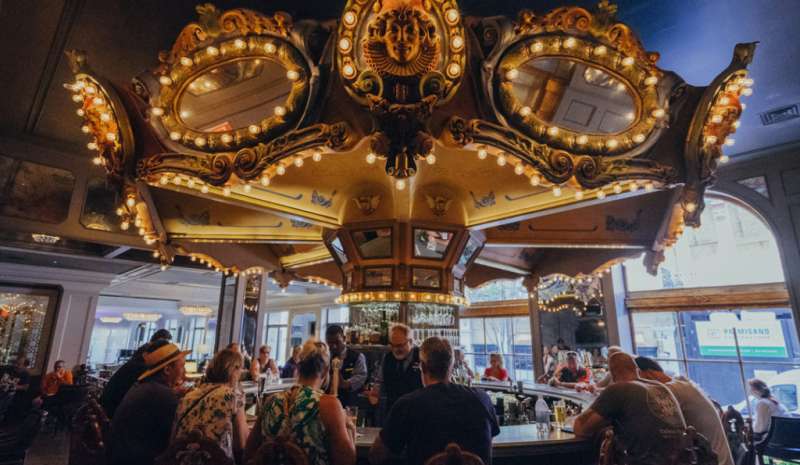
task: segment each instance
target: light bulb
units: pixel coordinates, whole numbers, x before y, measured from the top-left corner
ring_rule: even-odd
[[[717,142],[717,137],[713,135],[710,135],[705,137],[705,142],[708,144],[713,144]]]
[[[166,86],[168,86],[172,84],[172,80],[169,76],[163,75],[159,77],[159,81],[161,85]]]
[[[161,176],[159,179],[159,184],[164,185],[168,184],[169,180],[167,176]]]
[[[377,157],[374,153],[370,152],[366,155],[366,162],[369,164],[374,164],[377,158]]]
[[[581,135],[576,138],[576,143],[580,145],[585,145],[587,142],[588,144],[588,136],[585,135]]]
[[[218,48],[213,46],[210,46],[206,48],[206,52],[211,56],[215,56],[219,55],[219,50]]]
[[[660,108],[656,108],[658,109],[653,110],[652,115],[656,118],[662,118],[664,117],[666,113],[664,109]]]
[[[644,142],[646,138],[644,135],[645,134],[637,134],[633,136],[633,141],[638,144]]]
[[[252,186],[250,184],[246,184],[243,186],[243,190],[244,192],[249,194],[252,190]]]
[[[571,37],[564,41],[564,46],[567,48],[572,48],[576,45],[577,41],[573,38]]]
[[[648,76],[644,81],[645,85],[652,86],[652,85],[656,85],[658,82],[658,78],[655,76]]]
[[[726,163],[730,161],[730,157],[726,155],[722,155],[719,160],[722,163]]]
[[[753,94],[753,90],[750,88],[748,87],[741,90],[741,95],[746,96],[750,96]]]
[[[447,70],[448,75],[452,78],[459,76],[461,72],[461,66],[457,63],[453,62],[448,65]]]
[[[515,68],[511,68],[513,69],[509,69],[506,73],[505,76],[507,80],[515,80],[519,75],[519,71]]]
[[[276,169],[276,173],[279,175],[284,175],[286,172],[286,170],[284,166],[282,165],[278,165]]]
[[[200,192],[205,194],[209,192],[209,189],[207,185],[202,185],[200,190],[202,191]]]
[[[584,198],[584,194],[582,190],[577,190],[574,195],[576,200],[581,200]]]
[[[298,156],[294,158],[293,162],[296,167],[302,167],[304,163],[304,161],[302,157]]]
[[[226,133],[221,135],[221,140],[222,142],[227,144],[231,142],[232,142],[233,138],[230,134]]]
[[[286,113],[286,109],[282,106],[276,106],[274,109],[274,114],[277,116],[281,117],[285,115]]]
[[[191,58],[187,57],[181,57],[180,60],[180,62],[183,66],[188,67],[192,66],[193,65],[193,61]]]
[[[245,41],[241,39],[236,39],[234,42],[234,46],[239,49],[243,49],[246,48],[247,45]]]
[[[350,78],[354,77],[356,72],[355,67],[351,64],[345,64],[342,69],[342,72],[345,77]]]
[[[406,186],[406,181],[402,179],[400,179],[396,181],[395,186],[397,190],[404,190]]]
[[[106,139],[111,142],[115,141],[116,139],[116,134],[112,132],[108,132],[106,135]]]
[[[464,39],[460,35],[456,35],[452,37],[451,42],[451,48],[456,51],[460,50],[464,45]]]
[[[295,81],[299,79],[300,75],[298,71],[294,70],[288,70],[286,74],[287,79],[291,81]]]
[[[180,140],[181,138],[181,133],[174,131],[172,133],[171,131],[169,136],[171,140],[176,141]]]
[[[502,153],[498,155],[496,161],[499,166],[505,166],[507,162],[506,158]]]
[[[619,194],[622,192],[622,186],[619,184],[614,184],[612,188],[614,193]]]
[[[164,114],[164,110],[160,107],[153,107],[150,109],[150,113],[155,116],[160,116]]]
[[[604,45],[600,45],[600,46],[595,47],[593,51],[595,55],[600,56],[605,55],[607,51],[607,49]]]
[[[558,135],[559,131],[559,128],[555,126],[552,126],[547,129],[547,134],[551,136],[555,136]]]
[[[264,45],[264,49],[266,53],[270,54],[274,54],[277,50],[277,48],[274,43],[269,42]]]
[[[727,146],[733,146],[735,143],[735,139],[728,137],[726,137],[724,143]]]
[[[83,101],[83,97],[79,94],[78,95],[77,93],[72,96],[72,100],[77,103],[79,103]]]
[[[653,182],[647,182],[645,185],[645,190],[649,192],[649,191],[653,191],[655,187]]]
[[[322,160],[322,152],[320,151],[315,151],[312,156],[312,160],[315,162],[318,162]]]
[[[610,149],[612,150],[617,148],[619,144],[619,142],[615,139],[611,138],[613,139],[608,139],[606,142],[606,146]]]
[[[100,116],[101,121],[105,122],[109,122],[111,120],[111,116],[109,113],[105,112],[102,112]]]
[[[530,115],[532,112],[531,108],[528,106],[524,106],[520,108],[519,113],[522,117],[526,117]]]
[[[197,146],[201,147],[205,145],[206,143],[206,139],[202,137],[196,137],[194,141]]]
[[[514,168],[514,170],[515,174],[520,175],[524,174],[525,169],[522,163],[518,163]]]
[[[195,187],[195,183],[194,179],[190,178],[187,182],[187,186],[190,188],[194,188]]]
[[[136,204],[136,199],[133,197],[128,197],[126,200],[126,205],[131,208],[135,206]]]
[[[552,192],[555,197],[557,197],[561,196],[562,192],[560,186],[555,186],[552,188]]]
[[[445,14],[445,18],[448,23],[452,24],[456,23],[459,19],[460,15],[458,11],[452,8],[447,10]]]
[[[488,155],[488,152],[486,148],[480,148],[477,152],[478,158],[482,160],[486,159]]]
[[[725,96],[724,96],[719,99],[720,106],[721,105],[727,105],[731,102],[730,101],[729,97]]]
[[[85,115],[85,111],[81,108],[80,108],[76,110],[76,114],[81,117]]]
[[[229,197],[231,193],[231,189],[227,186],[223,188],[223,195],[227,197],[228,195]]]
[[[599,199],[603,199],[606,197],[606,193],[601,189],[602,190],[598,190],[597,194],[597,198]]]
[[[631,192],[636,192],[639,188],[639,187],[638,183],[634,181],[634,182],[631,183],[629,188]]]
[[[732,125],[733,128],[737,128],[738,129],[740,127],[741,123],[739,120],[737,120],[733,122]]]
[[[93,158],[92,161],[94,165],[98,166],[103,164],[103,158],[99,156],[97,156]]]
[[[431,153],[427,155],[425,159],[426,161],[429,165],[434,165],[436,162],[436,156],[432,153]]]
[[[353,26],[356,22],[357,18],[356,14],[352,11],[347,11],[343,17],[343,21],[345,25],[349,26]]]
[[[622,64],[625,66],[630,66],[634,64],[635,62],[634,58],[629,56],[627,57],[626,57],[622,60]]]
[[[90,150],[97,150],[98,148],[98,144],[95,142],[91,142],[87,143],[87,148]]]
[[[121,221],[120,228],[123,230],[128,230],[130,226],[129,222],[127,221],[123,221],[122,223]]]
[[[532,52],[537,53],[542,51],[544,47],[544,43],[537,41],[536,41],[531,44],[530,49]]]
[[[177,186],[180,186],[182,182],[181,178],[177,176],[172,179],[173,183]]]
[[[531,186],[535,187],[540,185],[541,181],[539,175],[534,174],[534,175],[530,177],[530,182]]]
[[[248,128],[249,132],[252,134],[258,134],[260,131],[260,127],[257,125],[250,125]]]
[[[345,37],[343,37],[339,42],[339,47],[341,51],[345,52],[349,51],[352,45],[352,44],[349,38]]]
[[[267,176],[262,176],[260,180],[260,182],[262,185],[262,186],[266,187],[270,185],[270,178]]]
[[[98,96],[93,98],[92,102],[95,106],[99,106],[104,104],[104,99]]]

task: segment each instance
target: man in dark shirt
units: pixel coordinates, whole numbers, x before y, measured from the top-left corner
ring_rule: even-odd
[[[185,355],[192,351],[181,351],[177,345],[161,340],[150,344],[142,357],[147,368],[139,377],[139,382],[130,389],[117,409],[112,423],[110,443],[111,465],[152,465],[155,458],[167,448],[179,399],[175,387],[184,380],[185,370]]]
[[[405,452],[408,465],[422,465],[432,456],[443,451],[449,443],[456,443],[464,450],[477,454],[487,465],[491,465],[492,438],[500,432],[494,408],[485,392],[464,386],[450,383],[453,363],[453,352],[447,340],[435,337],[425,340],[420,349],[421,370],[424,388],[401,397],[392,408],[383,429],[370,450],[369,457],[371,463],[379,464]]]
[[[583,367],[579,366],[578,361],[578,354],[574,352],[570,352],[567,356],[566,365],[563,365],[558,368],[552,380],[551,384],[558,387],[562,387],[570,389],[574,389],[580,383],[590,383],[590,373]]]
[[[677,465],[681,463],[680,456],[683,449],[683,437],[686,427],[678,402],[670,390],[661,384],[640,379],[635,361],[628,353],[614,353],[608,361],[614,382],[609,387],[605,388],[592,405],[576,418],[574,425],[575,434],[589,438],[609,425],[613,425],[616,436],[627,454],[626,463],[632,465]]]
[[[359,394],[362,390],[367,378],[367,368],[365,356],[361,353],[348,348],[345,339],[344,331],[342,327],[338,325],[330,325],[326,330],[326,342],[329,347],[332,360],[331,367],[331,380],[333,375],[333,360],[337,359],[341,362],[338,397],[344,407],[356,405]]]
[[[370,401],[374,406],[379,400],[383,403],[379,408],[381,424],[396,401],[401,397],[423,387],[420,370],[419,349],[413,346],[413,342],[411,330],[407,325],[397,324],[390,329],[389,339],[391,352],[384,355],[377,378],[377,387],[370,391],[369,396]]]
[[[169,342],[172,338],[171,333],[165,329],[159,329],[152,336],[149,343],[139,347],[129,360],[116,371],[105,385],[101,400],[102,405],[109,418],[113,418],[116,410],[126,394],[136,382],[139,376],[147,369],[143,359],[143,354],[148,347],[155,341],[163,340]]]

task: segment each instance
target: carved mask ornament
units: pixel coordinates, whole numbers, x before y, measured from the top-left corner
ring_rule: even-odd
[[[364,58],[369,68],[383,77],[391,76],[400,77],[420,76],[435,69],[438,64],[440,42],[434,24],[425,12],[411,5],[406,4],[382,13],[369,25],[367,37],[363,40]]]

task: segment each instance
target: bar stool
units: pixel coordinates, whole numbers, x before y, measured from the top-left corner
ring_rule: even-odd
[[[154,465],[172,465],[181,464],[204,465],[234,465],[234,461],[228,457],[219,445],[215,442],[204,437],[200,431],[194,430],[187,435],[176,439],[170,445],[167,450],[155,459]]]
[[[796,462],[800,461],[800,417],[780,416],[772,416],[770,429],[766,443],[758,457],[763,464],[763,456],[780,460]]]
[[[437,454],[428,459],[425,465],[484,465],[484,463],[480,457],[473,453],[462,450],[458,444],[454,443],[450,443],[446,447],[444,451]]]

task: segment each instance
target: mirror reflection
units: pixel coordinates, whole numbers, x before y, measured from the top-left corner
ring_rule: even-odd
[[[545,124],[559,127],[582,133],[612,134],[622,132],[632,124],[636,116],[636,107],[633,96],[627,86],[617,78],[596,67],[566,58],[549,57],[531,60],[520,66],[516,77],[511,81],[513,94],[521,106],[529,107],[532,114]]]
[[[448,246],[453,237],[453,233],[444,231],[439,231],[424,229],[414,229],[414,257],[425,258],[440,259],[444,258]]]
[[[224,132],[240,129],[259,122],[273,114],[275,107],[284,104],[291,89],[291,83],[286,76],[286,70],[280,63],[267,59],[253,58],[232,61],[221,64],[196,77],[187,84],[178,102],[179,116],[186,126],[196,131],[207,132]]]
[[[412,285],[415,287],[438,289],[441,287],[440,270],[423,268],[412,268]]]
[[[362,257],[367,259],[374,258],[389,258],[392,254],[392,239],[391,228],[381,228],[375,229],[356,231],[352,233],[353,240],[357,247]]]

